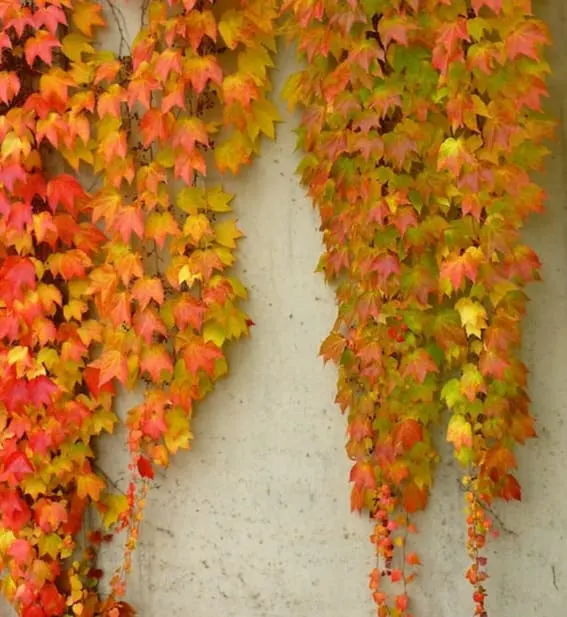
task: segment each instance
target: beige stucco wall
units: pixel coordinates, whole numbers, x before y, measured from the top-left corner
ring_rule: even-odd
[[[167,473],[160,474],[150,498],[127,597],[144,617],[370,617],[375,613],[367,590],[367,576],[373,564],[369,522],[349,513],[348,462],[343,452],[344,421],[334,404],[335,376],[333,367],[324,368],[316,353],[336,313],[332,292],[313,271],[321,249],[317,218],[293,174],[297,161],[292,130],[297,119],[284,113],[285,122],[279,126],[277,143],[264,143],[262,154],[253,167],[229,185],[237,195],[235,205],[247,238],[240,245],[240,272],[251,293],[248,309],[256,323],[251,340],[235,344],[230,352],[231,373],[201,407],[194,424],[194,450],[177,455]],[[543,260],[543,282],[530,289],[532,301],[525,329],[524,356],[531,372],[530,383],[540,439],[521,449],[519,477],[523,485],[524,503],[503,505],[496,510],[506,529],[490,548],[489,612],[492,617],[564,617],[567,610],[567,433],[567,164],[563,126],[542,182],[550,196],[547,215],[533,220],[526,235]],[[466,566],[462,497],[457,485],[458,468],[448,456],[439,470],[429,512],[416,519],[421,532],[417,543],[424,563],[419,580],[412,586],[418,617],[473,617],[470,590],[462,575]],[[556,42],[550,57],[554,73],[551,80],[553,113],[562,118],[566,91],[566,10],[563,0],[547,1],[539,12],[548,19]],[[116,442],[104,445],[103,469],[120,482]],[[277,91],[295,64],[290,51],[282,51],[275,77]],[[105,560],[109,567],[119,556],[115,550]],[[134,31],[138,18],[128,20]],[[131,0],[125,10],[135,12]],[[0,607],[2,617],[10,613]]]

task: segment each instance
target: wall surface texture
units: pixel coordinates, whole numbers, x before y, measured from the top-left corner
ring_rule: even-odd
[[[314,271],[321,249],[317,217],[293,173],[300,157],[294,151],[296,118],[287,114],[278,96],[285,77],[295,67],[292,50],[282,49],[274,76],[277,101],[285,115],[275,143],[265,143],[257,163],[228,185],[236,193],[235,207],[247,238],[240,243],[240,274],[250,290],[248,309],[256,324],[251,338],[230,348],[231,373],[199,409],[194,425],[194,450],[178,454],[151,493],[127,597],[145,617],[370,617],[375,614],[367,586],[367,575],[374,566],[369,521],[349,513],[348,461],[343,451],[345,422],[334,403],[335,371],[318,358],[318,349],[335,316],[334,294]],[[567,595],[567,361],[567,160],[564,123],[541,181],[550,195],[547,214],[531,221],[526,237],[542,258],[544,281],[530,289],[532,300],[525,328],[524,357],[530,370],[530,384],[539,437],[518,452],[524,503],[500,505],[496,511],[502,534],[490,547],[489,614],[493,617],[565,617]],[[417,617],[472,617],[471,591],[463,576],[465,566],[463,498],[457,483],[458,468],[448,455],[439,469],[430,508],[416,520],[421,532],[416,543],[424,564],[413,590]],[[567,88],[567,8],[563,0],[547,0],[538,11],[551,26],[555,42],[549,58],[553,67],[551,111],[563,121]],[[115,441],[102,444],[102,469],[122,486],[125,456]],[[124,7],[133,36],[139,19],[132,1]],[[120,545],[104,558],[109,569],[118,562]],[[1,617],[12,614],[0,606]]]

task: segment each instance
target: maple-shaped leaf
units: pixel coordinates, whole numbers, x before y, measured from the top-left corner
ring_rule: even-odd
[[[139,457],[137,463],[137,468],[139,473],[142,478],[153,479],[154,477],[154,472],[153,467],[150,461],[145,457]]]
[[[437,169],[440,171],[445,169],[450,171],[453,176],[458,177],[464,165],[474,163],[474,158],[472,154],[467,151],[465,140],[461,137],[456,139],[451,137],[446,139],[441,145],[438,157]]]
[[[213,342],[205,342],[196,336],[188,340],[188,344],[182,349],[182,354],[187,370],[193,374],[197,374],[200,369],[206,372],[210,377],[214,377],[215,367],[215,361],[224,357],[222,352]]]
[[[34,467],[24,452],[16,450],[3,459],[1,465],[0,480],[6,482],[10,485],[16,485],[21,482],[25,476],[34,472]]]
[[[99,500],[101,492],[105,489],[106,486],[104,481],[94,473],[81,473],[76,477],[77,487],[77,494],[80,499],[84,499],[89,497],[95,502]]]
[[[185,411],[178,407],[170,410],[166,416],[167,430],[164,434],[164,442],[168,450],[173,454],[180,449],[188,449],[190,446],[190,441],[192,437],[190,429],[189,420]]]
[[[480,338],[482,334],[482,330],[487,327],[487,315],[486,310],[483,305],[467,297],[463,297],[455,304],[455,308],[458,312],[460,316],[462,324],[468,336],[475,336]]]
[[[550,44],[550,38],[546,27],[543,23],[530,20],[526,20],[519,23],[508,35],[504,40],[504,47],[506,55],[510,60],[515,60],[518,56],[522,55],[537,61],[541,59],[541,49],[542,44]]]
[[[394,442],[404,450],[409,450],[417,443],[423,441],[423,428],[420,422],[413,419],[407,419],[397,424],[394,430],[393,435]]]
[[[140,312],[136,312],[133,321],[133,326],[135,333],[139,336],[148,344],[150,344],[155,333],[161,334],[163,336],[167,336],[167,330],[165,325],[151,308],[148,308]]]
[[[226,45],[230,49],[234,49],[238,44],[246,26],[246,18],[244,12],[240,10],[231,9],[224,13],[218,25],[218,29]]]
[[[128,374],[127,359],[119,350],[109,349],[103,352],[99,359],[89,364],[89,366],[100,370],[98,386],[99,388],[110,382],[115,378],[123,384],[126,383]]]
[[[38,57],[48,65],[52,64],[53,48],[60,48],[62,45],[58,38],[57,38],[52,34],[44,30],[39,30],[25,42],[25,58],[28,65],[32,67],[35,61]]]
[[[428,498],[428,490],[425,486],[420,488],[415,482],[410,482],[404,486],[402,493],[402,503],[405,510],[410,514],[411,514],[424,509],[427,504]]]
[[[223,221],[214,225],[215,238],[218,243],[228,248],[236,248],[236,240],[243,236],[242,232],[236,227],[236,221],[230,218],[229,220]]]
[[[245,75],[235,74],[227,76],[224,80],[222,88],[224,101],[227,106],[231,105],[236,102],[240,104],[245,109],[249,109],[252,101],[259,99],[259,89],[251,76]]]
[[[14,299],[22,300],[24,291],[28,289],[35,289],[36,285],[36,271],[33,263],[29,258],[16,256],[8,256],[4,260],[0,270],[0,296],[7,304],[11,304]]]
[[[39,596],[44,617],[58,617],[64,614],[67,604],[65,596],[60,593],[54,583],[48,583],[42,587]]]
[[[7,105],[19,93],[21,85],[20,80],[15,72],[0,71],[0,101]]]
[[[521,501],[522,497],[522,492],[521,487],[519,483],[515,477],[510,474],[507,474],[504,479],[500,494],[502,498],[508,501],[513,500]]]
[[[170,354],[164,346],[160,345],[152,345],[152,346],[143,350],[140,361],[140,369],[147,372],[155,383],[159,383],[162,378],[162,374],[165,370],[166,373],[171,373],[173,369],[173,363]]]
[[[15,559],[19,566],[29,565],[35,554],[32,544],[27,540],[20,538],[13,541],[6,553]]]
[[[112,224],[112,228],[120,235],[124,243],[128,243],[133,232],[140,238],[142,238],[144,234],[144,222],[142,209],[138,206],[122,206],[118,212]]]
[[[211,81],[219,86],[222,82],[223,74],[222,69],[216,57],[210,55],[206,56],[199,56],[195,58],[190,58],[185,61],[184,65],[184,69],[190,80],[193,87],[197,94],[201,94],[208,82]]]
[[[169,212],[154,212],[147,218],[145,229],[145,236],[149,239],[155,240],[159,247],[162,248],[167,237],[168,236],[176,236],[180,235],[180,231],[176,221]]]
[[[402,373],[404,377],[409,376],[413,377],[418,383],[424,383],[428,373],[439,373],[439,368],[430,354],[424,349],[418,349],[409,355],[406,360],[404,368]]]
[[[46,498],[40,498],[34,505],[34,516],[37,523],[42,531],[49,533],[56,531],[61,524],[67,522],[68,518],[68,513],[63,504],[58,501],[52,501]]]
[[[47,195],[48,203],[53,213],[58,205],[62,205],[71,215],[76,216],[79,205],[84,201],[87,196],[85,191],[76,178],[67,174],[60,174],[48,182],[46,191]]]
[[[71,15],[72,22],[83,34],[90,38],[93,36],[93,28],[105,26],[106,22],[102,16],[102,6],[97,2],[83,1],[85,2],[79,2],[74,5]]]
[[[325,363],[330,360],[337,364],[346,346],[346,342],[345,338],[336,332],[332,332],[323,342],[320,348],[320,355],[324,358]]]
[[[164,113],[158,109],[149,109],[142,117],[140,123],[140,129],[142,137],[142,143],[147,148],[153,141],[157,140],[163,142],[167,140],[172,123],[173,117],[170,112]]]
[[[349,481],[353,483],[360,488],[368,489],[372,489],[376,487],[376,481],[374,468],[370,462],[364,461],[357,461],[351,469],[349,477]]]
[[[102,515],[104,525],[107,529],[119,521],[128,510],[128,501],[126,495],[118,494],[106,493],[101,496],[100,501],[96,504],[97,508]]]
[[[457,413],[453,413],[450,419],[447,432],[447,441],[453,444],[457,452],[464,448],[472,448],[472,426],[463,416]]]
[[[216,42],[217,37],[217,24],[214,14],[208,10],[194,11],[189,12],[185,21],[187,37],[193,49],[196,53],[202,41],[205,36]]]
[[[132,298],[138,302],[142,311],[147,307],[149,303],[153,300],[160,306],[164,300],[164,292],[162,283],[159,278],[142,278],[135,283],[132,289]]]
[[[180,330],[184,330],[188,325],[198,331],[201,329],[206,308],[203,303],[189,294],[184,294],[176,303],[173,309],[173,313],[176,327]]]

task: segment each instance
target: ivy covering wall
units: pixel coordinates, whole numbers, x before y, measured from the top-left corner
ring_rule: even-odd
[[[410,584],[427,558],[412,549],[416,513],[426,507],[439,456],[432,431],[442,425],[461,467],[470,566],[465,573],[473,588],[473,615],[486,617],[487,538],[492,532],[491,507],[495,499],[521,499],[514,446],[536,435],[526,387],[526,369],[519,356],[527,284],[538,279],[540,264],[535,251],[521,242],[520,231],[530,213],[542,212],[546,195],[528,174],[542,167],[554,126],[543,110],[549,68],[542,54],[550,42],[547,27],[533,16],[530,0],[222,0],[147,0],[140,9],[140,31],[132,46],[123,34],[120,3],[66,0],[1,0],[0,5],[0,366],[0,560],[2,591],[23,617],[131,617],[137,609],[123,599],[147,497],[156,467],[166,467],[173,453],[190,447],[192,412],[228,369],[224,344],[248,334],[254,322],[241,305],[248,292],[232,272],[241,235],[232,209],[248,207],[209,176],[237,172],[258,154],[262,136],[273,138],[278,117],[269,77],[276,57],[276,34],[297,47],[301,69],[289,79],[283,95],[302,111],[297,144],[303,156],[297,173],[320,215],[325,250],[318,268],[336,291],[337,319],[320,352],[338,365],[337,404],[347,417],[352,510],[369,513],[377,567],[370,572],[369,587],[379,617],[409,617],[412,613]],[[117,427],[116,400],[123,389],[139,392],[142,402],[126,412],[130,479],[126,493],[117,492],[96,464],[96,439]],[[121,567],[109,575],[111,594],[100,592],[99,548],[125,531],[126,539]],[[98,36],[112,19],[121,36],[117,53],[101,48]]]

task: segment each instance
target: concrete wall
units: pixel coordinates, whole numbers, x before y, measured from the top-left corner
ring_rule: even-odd
[[[231,374],[201,406],[194,424],[194,450],[176,457],[151,494],[127,597],[144,617],[368,617],[375,614],[367,589],[367,576],[373,565],[373,549],[368,540],[370,523],[349,513],[348,462],[343,452],[345,423],[334,403],[335,371],[324,367],[316,353],[335,316],[333,293],[313,271],[321,249],[317,218],[293,174],[297,162],[292,131],[297,119],[284,113],[285,123],[279,126],[277,143],[264,143],[261,157],[244,175],[230,183],[241,225],[247,236],[240,249],[241,275],[252,293],[248,308],[256,323],[251,340],[235,344],[230,352]],[[567,595],[567,474],[563,473],[567,446],[566,404],[567,398],[567,164],[563,126],[542,182],[550,196],[548,214],[532,221],[526,236],[542,257],[544,282],[530,289],[532,301],[525,329],[524,356],[531,372],[530,384],[540,437],[519,452],[524,503],[503,505],[496,510],[504,530],[490,548],[489,614],[493,617],[564,617]],[[470,590],[462,575],[466,566],[462,496],[457,486],[458,468],[448,455],[439,469],[430,509],[416,521],[421,531],[417,545],[424,563],[418,582],[411,586],[418,617],[472,617]],[[550,57],[554,73],[551,80],[553,113],[561,119],[567,90],[565,60],[566,9],[562,0],[549,1],[539,10],[551,26],[556,42]],[[275,78],[277,91],[294,65],[291,52],[282,50]],[[117,480],[116,447],[106,451],[101,466]],[[105,556],[109,568],[118,558],[118,550]]]

